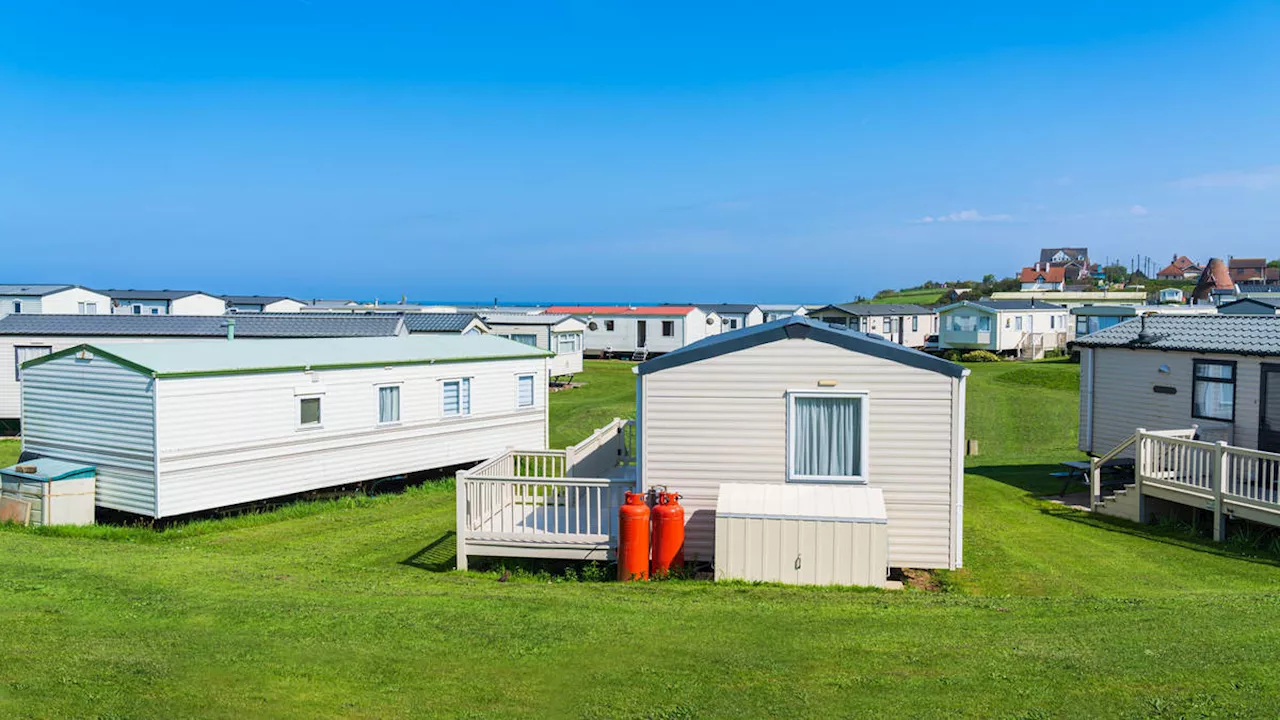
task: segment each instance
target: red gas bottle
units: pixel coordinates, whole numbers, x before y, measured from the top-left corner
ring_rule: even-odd
[[[652,510],[652,551],[650,569],[654,577],[666,576],[673,568],[682,568],[684,564],[684,546],[685,523],[684,510],[678,501],[681,496],[676,492],[657,492],[657,500]]]
[[[619,508],[619,545],[617,554],[618,576],[619,581],[647,580],[649,575],[650,527],[650,511],[643,494],[626,492],[625,501]]]

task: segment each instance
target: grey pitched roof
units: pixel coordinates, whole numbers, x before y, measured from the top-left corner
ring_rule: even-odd
[[[1040,251],[1040,263],[1047,263],[1051,262],[1052,257],[1060,251],[1067,253],[1073,259],[1083,259],[1088,258],[1088,248],[1080,247],[1076,248],[1064,247],[1054,247],[1050,248],[1042,248]]]
[[[243,338],[306,338],[394,336],[400,334],[401,322],[399,316],[385,315],[271,313],[223,317],[215,316],[135,315],[69,315],[15,314],[0,319],[0,336],[49,336],[94,337],[128,336],[143,337],[218,337],[227,335],[227,321],[234,319],[236,336]]]
[[[508,325],[555,325],[573,316],[566,314],[532,314],[489,312],[479,312],[478,314],[484,322],[491,324]]]
[[[696,303],[695,306],[707,312],[738,314],[748,314],[759,306],[752,304],[718,303],[716,304]]]
[[[968,374],[968,370],[959,365],[885,339],[880,336],[832,327],[825,322],[801,316],[792,316],[767,323],[708,337],[638,365],[637,372],[643,375],[768,343],[791,338],[805,338],[953,377],[962,377]]]
[[[933,310],[916,304],[886,303],[847,303],[826,306],[813,311],[809,314],[817,314],[832,308],[842,311],[855,316],[924,315],[933,314]]]
[[[167,290],[111,289],[105,289],[96,291],[115,300],[173,300],[204,293],[200,291],[180,290]]]
[[[1021,310],[1044,309],[1066,309],[1064,306],[1048,303],[1038,300],[1031,300],[1027,301],[1021,300],[970,300],[962,301],[961,304],[966,303],[973,305],[977,305],[995,310]]]
[[[37,284],[0,284],[0,296],[43,296],[71,288],[77,286],[69,285]]]
[[[1133,319],[1083,337],[1073,344],[1082,347],[1123,347],[1144,349],[1269,356],[1280,355],[1280,315],[1152,315],[1145,318],[1147,332],[1155,336],[1153,341],[1139,344],[1137,340],[1144,319]]]
[[[219,298],[234,304],[268,304],[284,300],[293,300],[296,302],[305,302],[294,298],[283,296],[238,295],[220,295]]]
[[[476,315],[469,313],[409,313],[404,316],[405,326],[410,333],[422,333],[461,332],[472,322],[477,319]]]
[[[1260,298],[1246,298],[1223,304],[1218,307],[1218,312],[1225,314],[1274,314],[1280,307],[1280,297],[1262,297]]]

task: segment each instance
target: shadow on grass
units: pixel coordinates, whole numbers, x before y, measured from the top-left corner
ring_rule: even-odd
[[[456,532],[449,531],[401,562],[401,564],[433,572],[445,572],[454,570],[456,566]]]
[[[1122,534],[1232,559],[1280,568],[1280,557],[1242,554],[1227,545],[1179,527],[1135,523],[1124,519],[1081,510],[1040,499],[1057,496],[1062,487],[1062,479],[1050,477],[1049,473],[1062,469],[1060,465],[1046,464],[981,466],[966,468],[966,474],[978,475],[1022,490],[1027,493],[1027,499],[1036,501],[1040,515],[1088,526],[1103,531]],[[1068,489],[1078,490],[1084,487],[1081,482]]]

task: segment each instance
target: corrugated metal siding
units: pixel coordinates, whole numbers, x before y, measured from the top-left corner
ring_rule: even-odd
[[[539,450],[545,447],[547,389],[544,358],[518,360],[295,373],[161,379],[159,401],[160,515],[168,516],[381,477],[487,459],[510,447]],[[471,417],[443,418],[441,379],[471,377]],[[377,385],[401,382],[401,423],[378,426]],[[322,388],[322,428],[298,429],[298,393]],[[518,374],[534,374],[535,407],[516,408]]]
[[[97,466],[97,505],[147,515],[155,514],[155,495],[153,381],[147,377],[99,358],[86,361],[66,357],[34,367],[25,373],[23,395],[23,449],[44,456]]]
[[[948,567],[951,545],[953,452],[951,378],[809,340],[792,339],[763,345],[642,376],[643,481],[646,488],[666,484],[683,494],[687,515],[686,556],[709,559],[714,549],[714,511],[721,482],[786,482],[786,391],[816,389],[819,379],[837,380],[837,390],[870,393],[870,451],[867,463],[871,486],[883,489],[888,510],[891,565],[898,567]]]
[[[1226,426],[1230,428],[1229,442],[1240,447],[1257,448],[1262,359],[1255,357],[1117,348],[1093,348],[1094,378],[1093,452],[1100,455],[1107,452],[1133,434],[1138,427],[1152,430],[1185,429],[1194,424],[1204,427]],[[1235,423],[1192,418],[1192,375],[1194,358],[1234,361],[1237,365]],[[1156,393],[1152,390],[1157,385],[1174,387],[1178,392],[1173,395]],[[1171,372],[1158,372],[1166,364]]]

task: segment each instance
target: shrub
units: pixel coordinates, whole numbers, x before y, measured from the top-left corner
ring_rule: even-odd
[[[962,354],[959,359],[962,362],[976,363],[981,362],[1001,362],[1000,356],[985,350],[974,350]]]

